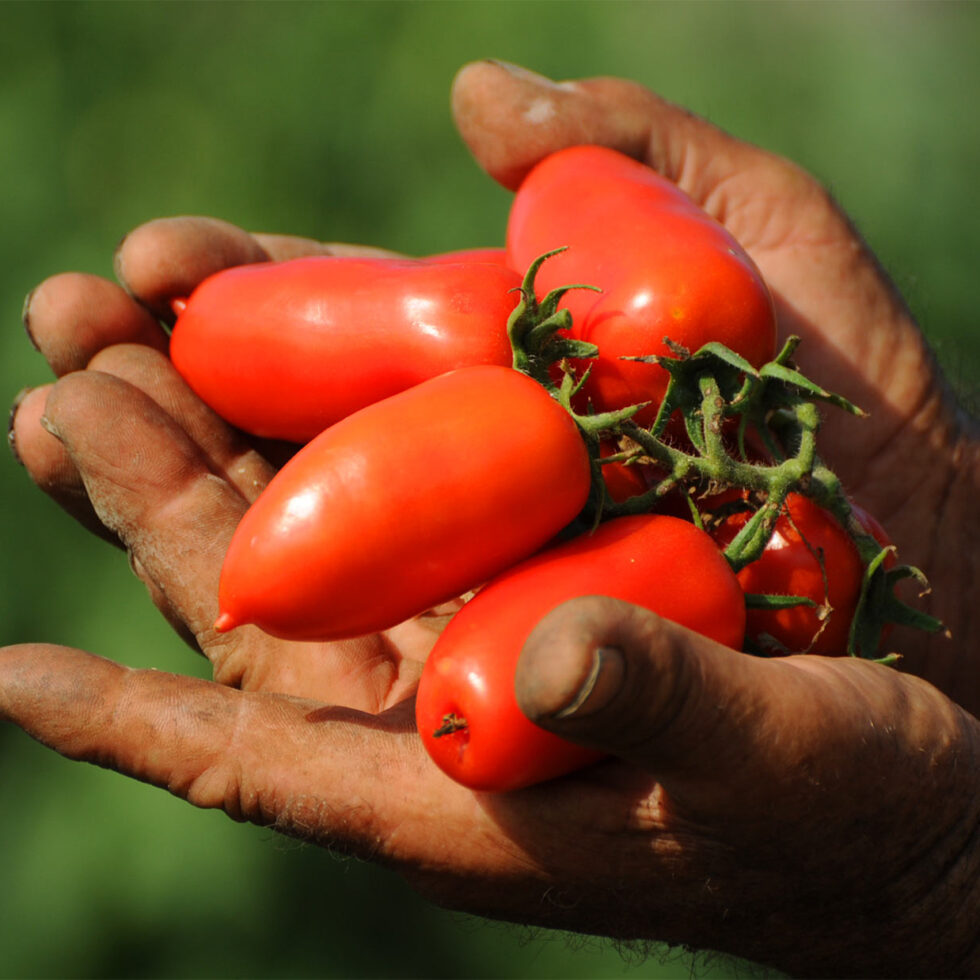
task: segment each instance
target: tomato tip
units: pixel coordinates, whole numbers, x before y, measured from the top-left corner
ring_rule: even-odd
[[[227,612],[221,612],[216,620],[214,624],[214,629],[218,632],[222,633],[230,630],[236,626],[234,618]]]

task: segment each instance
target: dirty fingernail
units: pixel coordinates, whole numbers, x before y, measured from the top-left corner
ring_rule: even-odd
[[[516,64],[506,61],[498,59],[488,58],[485,62],[500,68],[506,71],[513,76],[538,85],[550,87],[560,87],[560,84],[545,76]]]
[[[33,388],[29,387],[25,387],[18,392],[11,406],[8,417],[7,436],[8,445],[13,456],[16,462],[23,465],[23,461],[17,449],[16,443],[15,422],[18,409],[25,398],[29,395]]]
[[[620,650],[609,647],[602,647],[595,651],[591,668],[587,677],[577,692],[567,704],[552,715],[555,720],[586,716],[606,706],[621,688],[625,675],[625,661]]]
[[[40,425],[50,434],[61,441],[60,433],[54,424],[46,415],[42,414],[39,419]]]
[[[35,350],[40,351],[40,348],[32,332],[30,311],[32,302],[36,292],[36,287],[28,293],[24,300],[22,310],[22,320],[28,339]]]

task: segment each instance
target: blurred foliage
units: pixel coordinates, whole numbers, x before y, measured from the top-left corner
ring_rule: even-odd
[[[797,3],[471,2],[1,3],[0,12],[0,287],[0,387],[8,401],[22,385],[44,383],[46,371],[18,326],[23,295],[46,275],[69,268],[112,275],[112,249],[128,229],[156,215],[205,212],[252,228],[379,244],[413,253],[502,242],[508,197],[477,170],[452,129],[447,94],[454,72],[466,61],[490,55],[526,65],[557,78],[616,73],[644,83],[743,137],[792,157],[823,179],[854,218],[908,299],[959,389],[971,404],[980,372],[980,351],[972,306],[978,239],[980,5],[967,3]],[[750,966],[704,955],[623,956],[603,943],[537,933],[442,912],[424,904],[390,873],[293,844],[102,771],[66,763],[11,729],[0,729],[0,835],[6,844],[0,914],[0,977],[348,976],[465,977],[715,976],[758,973]],[[157,618],[122,556],[84,534],[37,492],[9,457],[0,461],[0,643],[40,639],[77,645],[133,665],[206,673]]]

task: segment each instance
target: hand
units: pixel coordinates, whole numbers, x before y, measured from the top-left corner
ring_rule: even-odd
[[[821,434],[820,449],[852,495],[884,524],[899,550],[901,560],[924,569],[934,589],[925,606],[944,621],[960,644],[903,631],[893,637],[906,669],[928,678],[974,713],[980,713],[980,661],[964,641],[977,631],[972,590],[980,560],[980,534],[974,501],[980,489],[980,449],[975,422],[959,412],[907,307],[847,218],[815,180],[791,162],[737,140],[634,83],[609,77],[557,84],[525,70],[491,61],[466,65],[454,84],[453,106],[458,128],[479,163],[499,182],[513,189],[538,159],[565,146],[591,142],[610,146],[644,161],[679,185],[695,202],[727,226],[759,266],[775,297],[781,335],[800,334],[799,364],[810,377],[861,406],[870,416],[860,422],[829,409]]]
[[[218,685],[156,673],[130,671],[78,651],[30,645],[0,654],[0,713],[61,752],[107,765],[162,786],[200,805],[393,864],[439,902],[494,916],[632,938],[653,938],[727,950],[800,972],[966,972],[976,968],[974,899],[976,810],[969,776],[976,764],[977,724],[927,684],[868,663],[807,658],[763,662],[730,652],[630,607],[588,600],[563,608],[545,620],[528,645],[518,684],[523,706],[539,723],[624,758],[575,777],[505,797],[476,796],[451,783],[428,763],[414,731],[409,698],[439,617],[413,622],[380,637],[324,646],[281,644],[246,628],[218,638],[211,630],[219,562],[236,519],[272,471],[265,459],[208,413],[172,374],[150,321],[125,294],[97,280],[59,278],[40,287],[30,306],[32,333],[58,372],[90,366],[21,401],[14,423],[15,443],[32,477],[81,517],[122,542],[158,604],[213,661]],[[216,223],[154,223],[126,239],[118,260],[122,280],[160,314],[206,272],[204,260],[230,264],[309,245],[252,238]],[[583,681],[597,648],[615,649],[584,713],[558,722],[553,715]],[[631,683],[615,685],[616,662],[624,663]],[[496,94],[506,104],[509,81]]]
[[[41,646],[0,652],[0,712],[69,757],[96,762],[166,788],[193,803],[391,865],[436,902],[489,916],[634,940],[652,939],[736,953],[804,976],[976,975],[978,819],[973,777],[979,760],[977,723],[926,683],[865,661],[803,657],[763,661],[727,650],[636,608],[594,598],[559,608],[539,626],[526,650],[517,684],[523,708],[542,725],[622,758],[556,782],[501,796],[472,794],[447,779],[423,756],[405,700],[375,714],[312,699],[261,693],[262,683],[245,682],[243,691],[156,672],[131,671],[75,651]],[[576,696],[598,649],[605,651],[603,670],[586,698]],[[355,700],[366,685],[355,679],[337,688],[337,695]],[[556,720],[564,705],[580,700],[578,713]]]

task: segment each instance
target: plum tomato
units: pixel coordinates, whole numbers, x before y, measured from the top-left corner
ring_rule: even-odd
[[[423,743],[437,765],[455,780],[475,790],[502,791],[516,789],[568,773],[598,760],[599,754],[562,739],[532,723],[519,709],[514,689],[515,668],[526,639],[541,618],[564,601],[581,596],[604,595],[634,603],[737,650],[742,642],[745,618],[744,596],[733,572],[711,538],[692,523],[668,516],[647,514],[609,520],[592,533],[580,535],[537,554],[491,580],[449,622],[425,664],[416,700],[416,721]]]
[[[304,443],[352,412],[449,370],[480,364],[511,365],[512,354],[506,331],[508,317],[518,301],[521,277],[498,261],[474,260],[445,261],[373,259],[318,256],[273,263],[261,263],[228,268],[205,279],[181,305],[169,345],[174,366],[200,398],[227,421],[253,435]]]
[[[289,639],[329,640],[378,632],[468,591],[540,548],[579,514],[590,492],[590,465],[583,438],[569,414],[536,382],[510,367],[476,366],[449,372],[362,409],[323,432],[288,461],[244,515],[230,543],[220,578],[218,630],[252,622],[273,635]]]
[[[722,342],[757,367],[775,356],[776,330],[773,299],[757,267],[732,235],[668,180],[631,158],[608,148],[587,145],[568,148],[546,157],[531,170],[515,193],[508,222],[507,247],[511,268],[526,269],[536,256],[564,246],[568,249],[545,263],[536,280],[541,293],[575,282],[599,287],[600,294],[581,289],[568,292],[562,303],[573,314],[572,336],[599,347],[585,391],[598,412],[647,401],[654,403],[635,417],[642,424],[652,421],[668,380],[662,367],[622,358],[669,354],[665,337],[693,351],[710,341]]]

